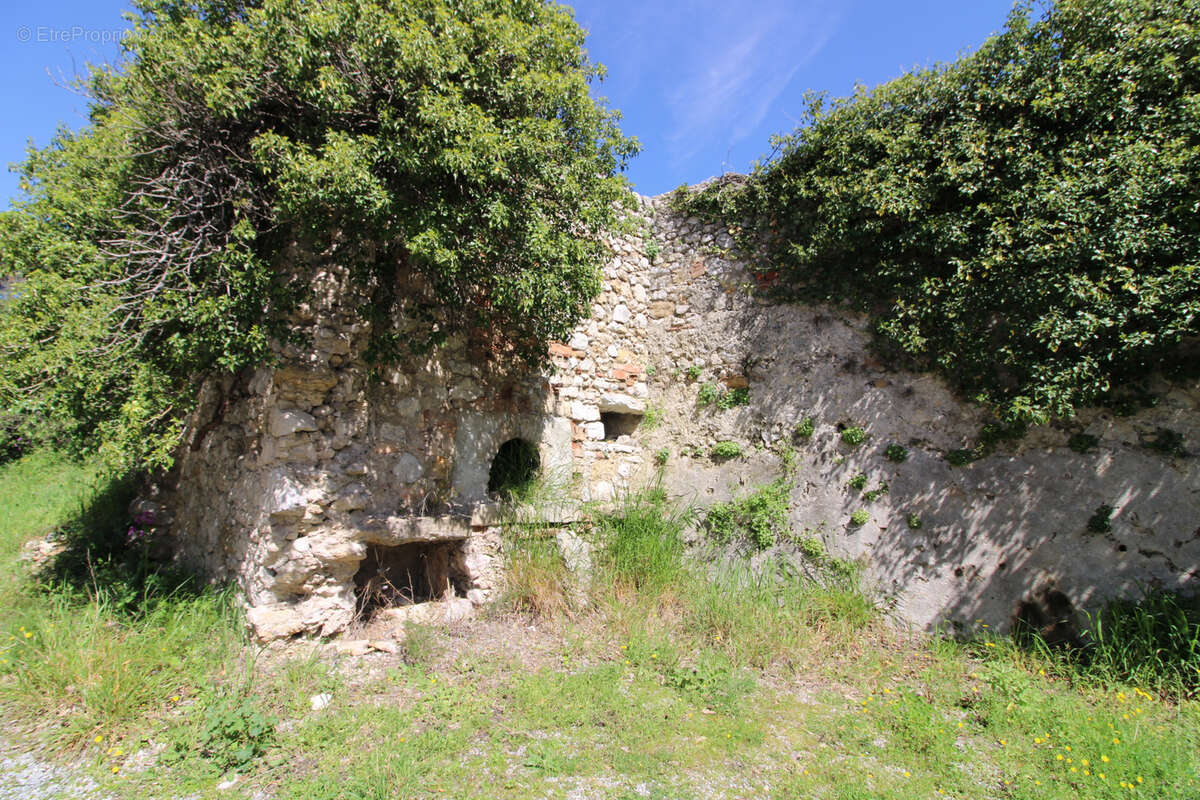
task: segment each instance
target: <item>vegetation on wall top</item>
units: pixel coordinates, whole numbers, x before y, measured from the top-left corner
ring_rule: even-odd
[[[533,362],[544,356],[546,340],[566,336],[599,290],[599,232],[614,221],[614,204],[627,197],[619,172],[638,146],[616,128],[617,115],[589,96],[589,83],[602,74],[583,49],[583,33],[566,8],[533,0],[433,0],[421,3],[339,0],[313,4],[290,0],[140,0],[122,65],[95,70],[83,83],[92,100],[89,126],[80,132],[62,131],[46,149],[32,151],[22,169],[24,198],[0,220],[0,275],[20,276],[19,287],[0,309],[0,405],[51,421],[79,445],[103,443],[126,463],[167,464],[199,376],[269,359],[283,313],[304,294],[287,246],[295,239],[349,267],[371,300],[362,312],[374,325],[369,357],[380,363],[437,345],[453,332],[488,332],[495,352]],[[402,316],[422,324],[401,330],[392,323]]]
[[[1200,6],[1184,0],[1062,0],[1036,14],[1028,4],[1013,10],[1005,29],[972,54],[951,64],[918,72],[830,104],[815,96],[799,129],[774,141],[774,153],[745,180],[717,181],[691,204],[732,223],[744,251],[769,258],[787,297],[848,303],[875,312],[879,333],[921,362],[942,369],[970,397],[992,405],[1005,420],[1039,423],[1102,397],[1111,387],[1168,366],[1181,341],[1200,333]]]

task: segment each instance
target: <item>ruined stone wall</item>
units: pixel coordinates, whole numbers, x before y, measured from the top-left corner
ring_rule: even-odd
[[[552,368],[544,375],[495,372],[462,341],[372,378],[360,355],[370,332],[352,311],[358,305],[333,252],[313,261],[317,300],[294,321],[313,335],[311,350],[287,349],[280,366],[211,383],[193,420],[173,478],[155,501],[172,522],[180,558],[216,578],[238,580],[250,608],[250,619],[263,637],[340,630],[354,617],[354,575],[369,545],[445,539],[463,543],[461,567],[478,602],[494,586],[499,533],[488,525],[488,470],[501,443],[518,437],[537,444],[543,472],[573,487],[578,499],[605,500],[656,478],[664,451],[663,483],[675,497],[703,505],[729,498],[781,475],[780,448],[795,443],[800,464],[793,480],[791,520],[798,536],[818,537],[833,554],[861,560],[867,577],[903,620],[925,628],[944,623],[1006,627],[1020,602],[1055,590],[1082,608],[1142,585],[1194,589],[1200,554],[1200,469],[1196,459],[1168,456],[1147,447],[1164,429],[1177,432],[1191,448],[1200,442],[1200,390],[1162,385],[1159,405],[1125,418],[1099,409],[1042,429],[968,466],[950,466],[945,453],[971,444],[985,421],[983,411],[955,398],[939,378],[891,368],[872,355],[866,318],[830,308],[767,304],[757,290],[759,277],[731,257],[727,232],[669,211],[664,198],[640,198],[630,234],[614,237],[602,295],[569,341],[551,344]],[[706,381],[748,390],[749,404],[725,410],[698,407],[697,393]],[[859,472],[888,492],[869,503],[846,483]],[[739,441],[744,456],[717,464],[708,454],[716,441]],[[1114,507],[1110,532],[1088,533],[1087,522],[1102,503]],[[867,429],[867,442],[852,449],[840,443],[839,425]],[[1098,437],[1094,452],[1076,454],[1066,443],[1078,431]],[[793,427],[807,416],[817,421],[812,439],[794,443]],[[883,450],[894,442],[909,450],[903,464],[886,460]],[[858,508],[870,514],[862,526],[848,522]],[[905,523],[911,513],[922,520],[916,531]]]

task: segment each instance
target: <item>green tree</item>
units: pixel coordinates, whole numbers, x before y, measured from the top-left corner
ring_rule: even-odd
[[[31,151],[22,168],[24,197],[0,221],[0,274],[18,278],[0,313],[0,405],[39,420],[82,447],[102,446],[129,465],[166,465],[200,380],[215,370],[234,370],[269,359],[285,313],[304,293],[287,260],[297,239],[313,254],[334,250],[372,299],[361,311],[373,325],[369,359],[381,362],[435,346],[453,332],[489,332],[493,352],[537,363],[548,339],[565,336],[599,291],[600,232],[612,223],[626,183],[618,175],[638,146],[617,129],[617,115],[589,96],[590,83],[603,74],[583,50],[583,33],[566,8],[537,0],[328,0],[319,4],[292,0],[139,0],[121,65],[94,70],[82,83],[92,96],[90,124],[78,133],[63,130],[46,149]]]
[[[1186,0],[1062,0],[1039,11],[1018,6],[1003,31],[955,63],[914,73],[831,104],[813,97],[805,125],[775,141],[775,152],[747,179],[712,186],[697,203],[741,225],[742,247],[769,257],[788,296],[850,303],[874,312],[882,335],[924,364],[939,368],[971,397],[990,404],[1008,421],[1041,422],[1098,399],[1110,388],[1168,365],[1182,341],[1200,331],[1200,6]]]

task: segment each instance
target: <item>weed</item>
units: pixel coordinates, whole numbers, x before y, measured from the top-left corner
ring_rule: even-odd
[[[718,442],[711,447],[709,455],[715,461],[723,461],[736,458],[742,455],[742,449],[740,444],[735,441],[726,440]]]
[[[885,451],[885,457],[890,461],[897,463],[901,463],[907,460],[909,453],[907,449],[898,443],[893,443],[888,445]]]
[[[866,485],[869,477],[864,473],[861,472],[854,475],[847,483],[848,488],[855,491],[861,491]]]
[[[853,512],[850,517],[850,524],[856,527],[863,525],[870,520],[869,513],[864,509],[858,509]]]
[[[770,547],[787,531],[791,489],[790,483],[783,478],[756,488],[745,494],[726,503],[718,503],[710,508],[705,519],[705,526],[711,538],[722,545],[735,541],[745,541],[760,549]]]
[[[841,432],[841,441],[848,446],[852,448],[856,448],[864,442],[867,437],[867,433],[863,428],[856,426],[850,426],[845,428]]]
[[[731,668],[727,659],[720,654],[706,651],[701,653],[695,664],[689,666],[675,665],[666,670],[664,684],[676,690],[693,697],[706,706],[727,713],[734,711],[740,699],[754,689],[754,681],[742,673]]]
[[[1087,523],[1087,528],[1088,532],[1099,534],[1109,533],[1112,529],[1112,516],[1114,509],[1111,505],[1105,504],[1098,506],[1093,514],[1089,519]]]
[[[793,438],[800,440],[807,440],[811,438],[815,431],[815,417],[806,417],[800,422],[796,424],[793,430]]]
[[[508,528],[509,541],[505,542],[506,566],[502,600],[515,610],[546,618],[557,616],[569,610],[569,575],[555,539],[540,530],[526,531],[515,528]]]
[[[699,379],[703,372],[703,368],[699,365],[692,365],[686,368],[685,375],[689,382],[693,382]]]
[[[645,251],[647,259],[652,263],[654,262],[661,250],[661,244],[655,239],[650,239],[645,246]]]
[[[658,369],[655,365],[650,365],[646,367],[645,373],[648,378],[652,378],[656,376]]]
[[[697,404],[702,408],[714,405],[718,402],[722,394],[720,386],[714,382],[706,382],[700,386],[697,397]]]
[[[911,530],[920,530],[923,524],[921,517],[917,513],[913,512],[907,515],[906,520],[907,527]]]
[[[1186,457],[1188,454],[1184,446],[1184,437],[1179,432],[1164,428],[1159,428],[1154,439],[1147,442],[1146,446],[1167,456],[1178,457]]]
[[[403,629],[404,633],[403,642],[405,663],[411,666],[426,667],[431,666],[440,655],[442,650],[441,643],[434,628],[406,619]],[[543,614],[547,613],[548,609],[543,604],[540,608]]]
[[[703,408],[713,406],[720,410],[728,410],[735,407],[749,405],[749,389],[745,387],[729,390],[715,382],[706,382],[699,389],[697,400],[699,406]]]
[[[655,464],[660,467],[664,467],[669,461],[670,453],[668,449],[664,448],[657,451],[654,456]]]
[[[781,460],[784,476],[790,479],[795,476],[799,468],[799,460],[796,450],[789,444],[784,444],[779,448],[778,453]]]
[[[948,452],[945,457],[947,462],[953,466],[962,466],[970,463],[976,459],[975,453],[969,449],[956,449]]]
[[[665,416],[665,410],[661,405],[655,404],[648,404],[645,409],[639,424],[639,428],[648,432],[655,430],[661,426]]]
[[[802,538],[798,546],[800,551],[803,556],[817,563],[822,563],[828,554],[825,546],[821,539],[813,536]]]
[[[877,487],[864,493],[863,497],[866,502],[870,503],[889,493],[889,487],[887,482],[881,482]]]
[[[1099,440],[1096,436],[1084,433],[1076,433],[1069,438],[1068,443],[1068,447],[1077,453],[1084,454],[1094,449],[1098,444]]]
[[[212,761],[223,771],[230,769],[243,769],[266,752],[266,747],[274,740],[274,722],[262,714],[255,701],[248,696],[228,695],[217,698],[205,708],[204,719],[196,744],[201,754]]]

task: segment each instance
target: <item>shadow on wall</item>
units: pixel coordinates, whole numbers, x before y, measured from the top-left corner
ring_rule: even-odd
[[[1077,453],[1067,446],[1069,431],[1039,428],[1011,447],[964,466],[950,466],[944,453],[971,445],[986,420],[984,411],[957,400],[942,381],[929,375],[891,371],[872,358],[865,319],[811,308],[775,306],[729,321],[738,340],[752,344],[750,375],[753,420],[776,442],[808,415],[817,418],[817,433],[802,447],[793,518],[801,528],[832,529],[831,549],[867,561],[872,579],[896,600],[899,616],[927,627],[945,622],[968,627],[983,622],[1004,630],[1021,611],[1030,622],[1060,618],[1066,609],[1094,609],[1110,597],[1136,595],[1141,589],[1158,588],[1194,594],[1200,584],[1200,457],[1166,457],[1146,446],[1162,428],[1178,431],[1193,450],[1200,444],[1200,401],[1196,392],[1174,388],[1160,406],[1124,419],[1098,409],[1084,410],[1071,426],[1099,437],[1093,452]],[[871,487],[885,482],[888,493],[871,503],[846,486],[850,477],[865,472]],[[838,437],[837,424],[864,427],[869,438],[857,447],[848,447]],[[867,509],[871,520],[860,528],[846,523],[852,509]],[[889,444],[901,444],[909,453],[901,464],[885,456]],[[920,517],[916,530],[905,523],[911,513]],[[759,431],[740,431],[743,438],[758,437]],[[1102,524],[1088,524],[1099,512]]]

